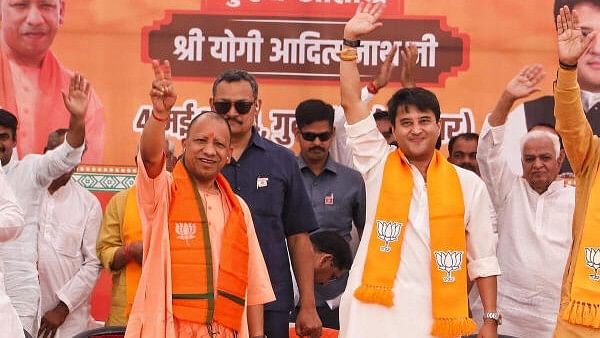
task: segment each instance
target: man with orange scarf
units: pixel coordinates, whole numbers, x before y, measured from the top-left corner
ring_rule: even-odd
[[[479,288],[484,309],[484,324],[479,332],[480,338],[496,338],[500,315],[496,310],[496,276],[501,274],[495,253],[496,241],[493,229],[494,216],[491,202],[484,183],[475,173],[450,164],[435,148],[440,132],[440,110],[438,101],[434,94],[422,88],[407,88],[397,91],[388,102],[388,109],[399,148],[390,147],[379,132],[366,104],[360,100],[360,77],[356,61],[361,37],[382,25],[378,20],[383,10],[383,3],[359,3],[355,16],[346,25],[344,31],[344,46],[340,54],[341,102],[347,118],[346,130],[352,147],[355,168],[364,176],[367,194],[367,209],[364,233],[351,270],[346,290],[342,298],[340,309],[341,338],[381,337],[455,337],[473,333],[477,327],[468,314],[467,279],[475,280]]]
[[[573,242],[563,277],[560,309],[554,337],[600,337],[600,177],[598,173],[600,162],[600,139],[593,132],[584,112],[577,77],[578,62],[589,49],[600,43],[598,31],[588,26],[581,26],[577,12],[565,6],[560,10],[556,20],[558,36],[558,51],[559,67],[555,84],[555,107],[556,129],[562,138],[566,154],[577,179],[575,207],[573,218]]]
[[[68,92],[69,84],[73,72],[60,63],[50,49],[60,25],[64,22],[65,0],[34,0],[28,1],[0,0],[0,107],[15,114],[19,121],[20,128],[17,132],[19,159],[30,153],[41,153],[45,145],[47,135],[54,130],[68,127],[69,114],[62,102],[62,92]],[[101,163],[104,143],[104,109],[96,93],[92,89],[85,121],[87,150],[82,160],[86,163]]]
[[[138,204],[141,213],[143,245],[143,268],[127,327],[126,337],[160,338],[239,337],[264,337],[263,324],[263,304],[275,300],[265,263],[260,249],[249,209],[245,202],[235,194],[220,172],[231,157],[231,133],[227,122],[218,114],[211,112],[200,114],[190,122],[184,144],[183,159],[176,164],[172,175],[165,170],[164,141],[164,130],[176,98],[168,62],[162,66],[154,60],[155,79],[150,93],[153,104],[153,111],[142,133],[138,158],[138,175],[136,181]]]

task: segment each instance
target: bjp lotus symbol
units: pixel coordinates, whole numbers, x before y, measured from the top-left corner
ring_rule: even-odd
[[[444,271],[448,274],[443,277],[443,281],[447,283],[455,282],[455,277],[451,275],[453,271],[457,271],[461,269],[462,261],[464,253],[463,251],[435,251],[434,253],[436,260],[437,265],[439,270]]]
[[[600,276],[598,275],[598,271],[600,268],[600,248],[592,248],[586,247],[585,250],[585,254],[586,262],[587,266],[588,266],[594,270],[594,273],[588,276],[593,280],[596,281],[600,280]]]
[[[379,239],[385,242],[384,246],[380,246],[380,251],[385,252],[390,252],[391,250],[390,245],[389,247],[390,242],[396,241],[400,233],[401,228],[403,224],[399,222],[377,220],[377,235]]]

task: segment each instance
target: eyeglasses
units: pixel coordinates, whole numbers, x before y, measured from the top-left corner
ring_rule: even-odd
[[[247,101],[241,100],[233,102],[229,101],[222,101],[214,102],[215,111],[221,115],[226,115],[230,110],[233,103],[237,112],[242,115],[249,113],[250,109],[251,109],[255,102],[253,101]]]
[[[320,133],[306,132],[301,132],[302,137],[307,141],[311,142],[315,140],[318,136],[321,142],[326,141],[330,139],[332,135],[332,134],[331,130],[327,132]]]

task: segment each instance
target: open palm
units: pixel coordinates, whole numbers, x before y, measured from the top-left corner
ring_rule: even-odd
[[[89,99],[90,85],[88,81],[80,74],[74,74],[70,81],[69,90],[67,94],[63,93],[63,98],[65,106],[72,116],[81,118],[85,117],[88,105]]]
[[[355,14],[346,24],[344,31],[344,37],[350,39],[356,39],[375,30],[375,29],[383,25],[378,20],[382,13],[385,5],[382,3],[376,3],[374,4],[361,2],[359,5]]]
[[[538,64],[535,65],[525,66],[514,78],[510,80],[506,87],[506,91],[515,99],[519,99],[530,95],[541,90],[537,85],[545,76],[542,66]]]
[[[595,36],[597,32],[592,32],[585,36],[581,30],[579,24],[579,18],[576,11],[571,12],[567,6],[560,9],[559,14],[556,19],[556,23],[558,35],[558,48],[559,60],[564,64],[571,65],[575,65],[582,54],[587,50]]]

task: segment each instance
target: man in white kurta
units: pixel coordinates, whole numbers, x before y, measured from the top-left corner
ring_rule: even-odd
[[[4,167],[6,172],[9,184],[16,193],[19,204],[25,212],[25,226],[21,235],[17,240],[0,244],[0,256],[4,260],[5,272],[5,280],[7,292],[23,323],[24,328],[30,333],[33,329],[37,318],[40,295],[37,266],[37,243],[39,223],[39,210],[41,203],[43,190],[50,184],[53,179],[70,170],[80,162],[83,151],[83,145],[77,148],[71,147],[66,141],[58,148],[43,155],[27,155],[21,161],[14,158]]]
[[[513,138],[513,134],[507,135],[506,119],[510,108],[516,99],[523,97],[534,91],[536,83],[544,77],[540,65],[526,67],[509,82],[494,111],[486,118],[481,133],[477,155],[481,176],[487,186],[498,217],[498,243],[497,254],[502,273],[498,280],[498,309],[503,315],[503,323],[499,328],[499,333],[517,337],[551,338],[558,313],[563,272],[571,246],[571,228],[575,199],[575,188],[563,180],[556,180],[564,155],[560,154],[559,139],[550,127],[534,128],[535,132],[528,133],[527,139],[521,139],[524,148],[521,168],[524,176],[514,173],[504,154],[506,140]],[[471,306],[474,317],[480,325],[483,309],[473,289]]]
[[[0,166],[0,242],[10,241],[16,239],[22,232],[24,221],[22,211],[18,205],[15,197],[7,182],[2,166]],[[7,337],[24,337],[23,329],[21,323],[17,314],[11,303],[4,286],[4,276],[2,260],[0,258],[0,316],[3,328],[2,331]]]
[[[498,309],[503,315],[503,324],[499,328],[499,332],[517,337],[551,337],[555,326],[559,305],[563,271],[571,244],[571,227],[575,198],[575,188],[561,180],[553,181],[543,194],[537,193],[522,176],[514,174],[502,153],[505,126],[490,127],[486,120],[479,143],[478,154],[481,175],[488,187],[493,203],[498,215],[498,240],[497,255],[503,275],[498,279]],[[480,319],[482,312],[481,303],[477,300],[472,306],[473,318]]]
[[[397,149],[389,146],[377,128],[374,118],[369,117],[355,124],[346,126],[350,144],[353,148],[355,167],[362,173],[365,180],[367,197],[366,218],[364,233],[350,273],[346,291],[342,297],[340,312],[341,336],[347,338],[376,337],[380,338],[407,337],[429,337],[433,320],[432,313],[430,236],[426,185],[423,177],[417,169],[411,165],[414,185],[405,236],[403,241],[400,265],[393,285],[394,305],[390,308],[381,305],[364,303],[354,297],[354,292],[361,282],[370,237],[373,226],[383,174],[384,165],[388,155]],[[467,247],[468,271],[470,279],[498,275],[500,272],[495,254],[496,241],[493,232],[494,213],[485,185],[475,173],[456,167],[464,198]]]
[[[90,315],[90,297],[100,273],[101,265],[96,255],[96,244],[102,217],[102,210],[97,198],[71,178],[71,173],[67,173],[56,180],[43,192],[39,218],[38,253],[38,268],[41,293],[41,320],[40,333],[56,331],[55,338],[70,338],[79,333],[93,327],[93,321]],[[64,137],[57,134],[55,140],[61,142]],[[61,318],[64,322],[60,323]]]
[[[37,243],[39,224],[39,211],[43,191],[56,178],[71,170],[80,163],[84,147],[85,128],[84,124],[89,92],[89,88],[85,88],[87,82],[79,75],[75,75],[72,79],[70,90],[65,97],[65,103],[70,113],[69,131],[64,142],[57,148],[42,155],[32,154],[26,156],[21,160],[16,159],[14,148],[17,141],[16,136],[17,122],[14,115],[4,110],[0,110],[0,131],[9,137],[3,141],[0,157],[9,185],[15,193],[19,205],[23,211],[25,220],[25,225],[21,235],[15,240],[0,244],[0,257],[4,263],[5,276],[4,280],[7,293],[22,322],[24,328],[35,337],[37,332],[38,314],[40,295],[37,266]]]

